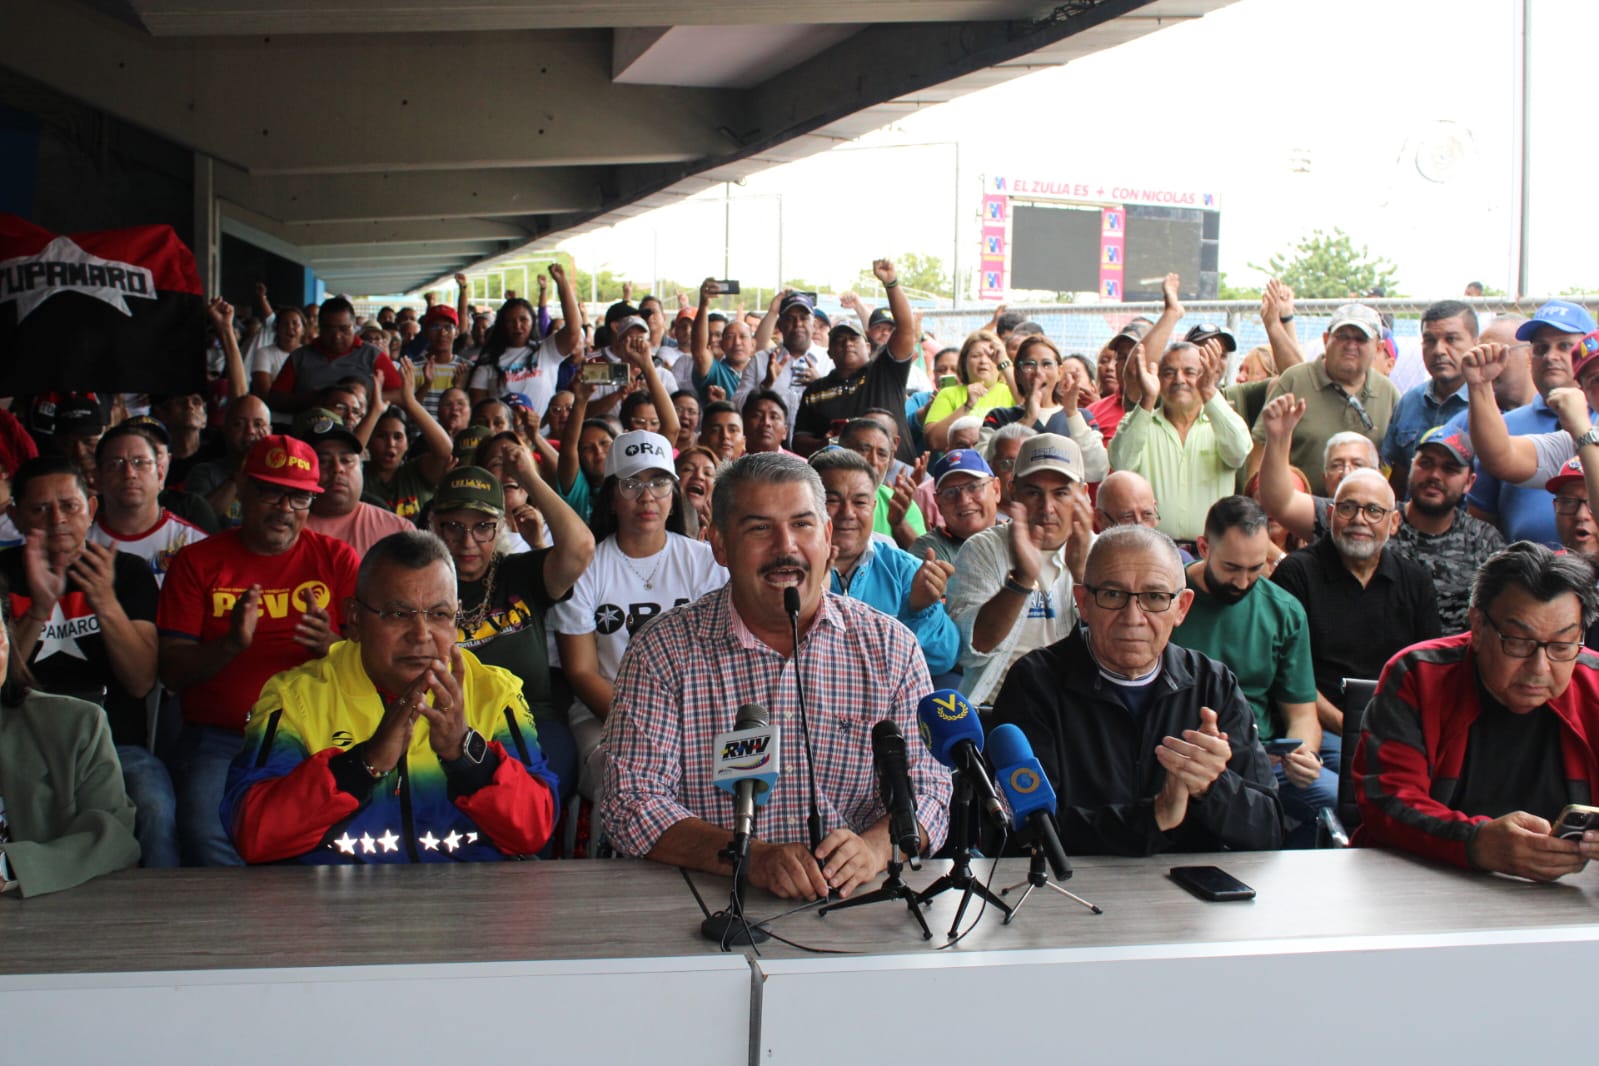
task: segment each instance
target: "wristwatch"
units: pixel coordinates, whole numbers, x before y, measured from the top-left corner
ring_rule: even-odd
[[[1587,432],[1576,438],[1575,445],[1576,450],[1580,452],[1583,447],[1590,445],[1599,444],[1599,426],[1590,428]]]
[[[1011,368],[1012,364],[1009,360],[1001,360],[996,365],[1002,371]]]
[[[473,765],[481,765],[487,753],[487,743],[484,737],[474,729],[469,727],[463,739],[462,752],[461,756],[448,762],[459,764],[469,763]]]

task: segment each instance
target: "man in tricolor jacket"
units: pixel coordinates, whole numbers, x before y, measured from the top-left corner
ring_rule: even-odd
[[[553,776],[546,767],[519,678],[456,647],[457,578],[445,544],[431,533],[402,531],[377,542],[364,558],[346,616],[352,619],[352,639],[334,645],[327,655],[271,678],[251,713],[243,748],[230,770],[222,815],[240,855],[249,864],[293,860],[311,865],[500,860],[536,854],[549,839],[558,812]]]

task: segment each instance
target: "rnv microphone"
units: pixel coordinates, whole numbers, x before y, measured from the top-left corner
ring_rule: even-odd
[[[894,846],[907,857],[912,869],[920,869],[921,835],[915,812],[915,792],[910,778],[906,740],[894,721],[885,718],[874,725],[871,738],[874,766],[883,803],[889,818],[889,834]]]
[[[770,724],[768,710],[760,704],[746,704],[739,708],[734,730],[716,735],[714,743],[713,785],[734,795],[734,816],[735,850],[742,853],[753,832],[755,807],[767,804],[780,772],[780,729]]]
[[[964,778],[973,785],[985,814],[999,826],[1007,825],[1004,810],[982,757],[983,731],[976,712],[963,694],[953,689],[941,689],[924,696],[918,704],[919,731],[924,744],[940,763],[962,772]]]
[[[994,728],[989,734],[987,751],[989,760],[995,765],[998,783],[1012,811],[1014,829],[1027,834],[1048,860],[1057,881],[1063,881],[1072,877],[1073,869],[1059,837],[1054,817],[1057,805],[1056,795],[1025,735],[1016,725],[1005,723]]]

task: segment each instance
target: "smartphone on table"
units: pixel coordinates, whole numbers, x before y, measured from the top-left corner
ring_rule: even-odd
[[[1254,889],[1215,866],[1182,866],[1169,869],[1169,877],[1192,894],[1206,901],[1245,901],[1255,899]]]

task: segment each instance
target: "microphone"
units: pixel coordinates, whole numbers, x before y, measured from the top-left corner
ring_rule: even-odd
[[[872,729],[872,746],[874,766],[882,799],[889,816],[889,834],[895,845],[908,859],[912,869],[920,870],[921,835],[914,808],[915,793],[910,779],[906,741],[895,722],[885,719],[877,722]]]
[[[715,735],[712,784],[734,796],[734,838],[731,848],[737,865],[746,855],[754,826],[755,808],[768,802],[780,771],[780,729],[770,724],[768,710],[760,704],[747,704],[739,707],[734,730]]]
[[[1012,812],[1013,825],[1017,830],[1030,829],[1033,841],[1044,851],[1057,881],[1070,879],[1074,871],[1059,837],[1054,818],[1057,802],[1055,793],[1023,732],[1014,724],[1004,723],[991,730],[988,739],[988,756],[996,768],[999,787],[1003,790]]]
[[[1007,823],[1004,810],[982,757],[983,731],[976,713],[965,696],[954,689],[939,689],[923,697],[918,706],[919,732],[924,743],[937,760],[945,766],[961,771],[964,779],[972,783],[985,814],[1003,828]]]
[[[808,718],[802,674],[799,661],[799,643],[798,622],[801,605],[798,587],[790,585],[783,589],[784,608],[789,618],[793,645],[793,662],[799,715],[807,765],[807,778],[809,797],[808,834],[813,857],[819,851],[823,839],[821,818],[815,774],[815,757],[808,726]],[[822,860],[818,857],[818,865],[822,865]]]

